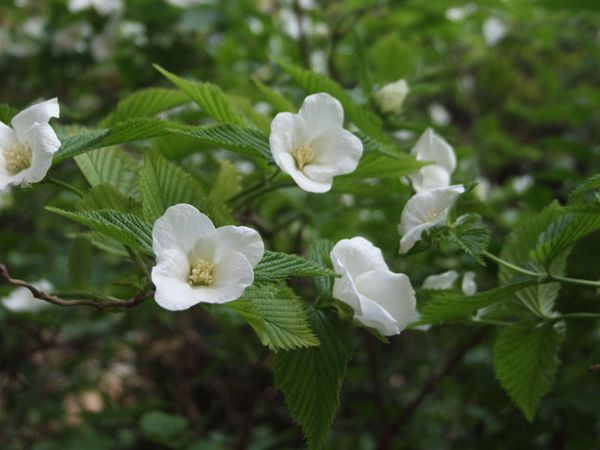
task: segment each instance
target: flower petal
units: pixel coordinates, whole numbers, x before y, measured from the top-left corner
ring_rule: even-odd
[[[333,128],[325,131],[312,140],[309,145],[314,151],[316,155],[315,161],[304,168],[305,175],[314,180],[318,180],[327,179],[333,176],[345,174],[353,172],[356,168],[363,153],[363,147],[362,143],[358,137],[348,131],[341,128]]]
[[[264,244],[260,235],[256,230],[242,226],[223,226],[216,230],[218,242],[215,255],[216,259],[225,254],[232,251],[238,252],[245,256],[252,267],[255,267],[262,258],[264,253]]]
[[[200,239],[209,240],[216,237],[215,228],[211,220],[207,216],[191,205],[187,204],[178,204],[168,208],[164,214],[155,223],[153,229],[153,248],[154,252],[158,257],[163,252],[172,249],[178,249],[188,255]]]
[[[450,178],[451,174],[443,167],[435,164],[423,167],[409,177],[416,192],[422,192],[428,190],[446,187],[450,185]]]
[[[442,167],[450,174],[456,169],[456,157],[453,148],[441,137],[435,133],[433,129],[428,128],[420,137],[411,153],[416,156],[416,159],[420,161],[430,161]]]
[[[41,181],[46,175],[52,163],[53,155],[60,147],[61,143],[50,125],[46,123],[39,123],[27,131],[24,136],[24,141],[30,148],[32,152],[32,159],[30,167],[22,171],[23,173],[23,183],[32,183]]]
[[[323,177],[319,180],[314,180],[310,178],[302,171],[297,168],[294,160],[291,154],[280,154],[278,164],[280,168],[282,168],[283,172],[289,174],[300,188],[306,192],[319,193],[327,192],[331,189],[333,181],[333,176],[327,178]]]
[[[422,287],[425,289],[437,289],[441,290],[446,289],[451,289],[454,283],[459,275],[457,271],[453,270],[451,270],[438,274],[428,276],[424,281]]]
[[[308,143],[305,121],[298,115],[286,112],[276,115],[271,124],[270,143],[270,147],[273,158],[276,163],[285,173],[289,173],[289,157],[292,161],[292,167],[296,168],[291,154],[298,146]],[[285,160],[285,165],[281,158],[284,156],[289,156]]]
[[[335,244],[330,253],[331,260],[335,271],[341,274],[341,269],[344,268],[348,271],[349,275],[354,279],[366,272],[374,270],[389,270],[382,253],[380,249],[375,246],[369,241],[362,237],[354,237],[354,238],[341,240]]]
[[[197,295],[195,295],[194,290],[189,284],[187,280],[190,268],[188,259],[186,254],[179,250],[172,250],[163,251],[158,258],[158,264],[153,267],[151,275],[152,281],[156,288],[155,299],[157,303],[163,308],[168,310],[175,311],[187,309],[200,302]]]
[[[206,288],[206,294],[211,294],[202,301],[212,303],[224,303],[238,299],[243,293],[254,281],[254,275],[253,268],[248,260],[243,254],[236,251],[232,251],[221,255],[219,260],[215,261],[215,266],[213,272],[213,284],[208,288]]]
[[[53,98],[53,99],[40,103],[32,105],[14,116],[11,123],[16,133],[20,140],[24,140],[24,134],[36,123],[48,123],[51,118],[59,118],[59,107],[57,98]]]
[[[0,121],[0,153],[2,153],[1,149],[2,150],[6,148],[12,144],[17,138],[12,128]]]
[[[471,271],[468,271],[464,273],[461,287],[464,294],[468,296],[474,295],[477,291],[477,285],[475,281],[475,272]]]
[[[376,328],[384,335],[397,334],[416,318],[416,296],[409,279],[405,274],[394,273],[388,270],[376,270],[362,274],[356,281],[356,285],[361,296],[362,316],[358,319],[367,320],[373,323],[380,322],[380,328]]]
[[[307,126],[307,130],[311,139],[317,136],[323,132],[331,128],[343,128],[344,114],[343,107],[339,101],[327,93],[318,93],[306,97],[298,114],[305,120]]]

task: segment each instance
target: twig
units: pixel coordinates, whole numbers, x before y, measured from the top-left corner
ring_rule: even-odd
[[[23,287],[29,290],[35,298],[57,305],[70,307],[73,306],[88,306],[97,308],[99,310],[104,310],[108,308],[128,308],[137,306],[154,295],[154,290],[142,291],[138,293],[130,299],[126,300],[117,299],[112,297],[100,297],[96,295],[90,294],[88,298],[83,299],[65,300],[38,289],[31,284],[23,280],[12,278],[5,264],[0,264],[0,275],[7,283],[11,285]],[[87,296],[86,293],[81,296]]]

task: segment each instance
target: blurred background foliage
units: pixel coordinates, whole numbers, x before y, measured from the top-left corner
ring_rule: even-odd
[[[477,188],[459,202],[458,210],[480,212],[493,229],[492,249],[497,253],[509,231],[521,220],[556,198],[562,201],[577,183],[600,170],[600,9],[594,1],[458,1],[177,0],[78,1],[53,0],[0,0],[0,101],[19,109],[37,100],[58,96],[62,110],[61,124],[95,127],[125,96],[143,87],[169,85],[152,66],[154,62],[177,74],[218,83],[265,130],[278,109],[261,86],[273,88],[299,105],[305,95],[273,62],[280,57],[335,78],[358,101],[376,109],[372,94],[385,84],[404,77],[412,88],[401,115],[382,115],[386,127],[400,146],[409,150],[421,130],[431,125],[455,146],[459,161],[455,182],[479,181]],[[272,356],[234,314],[203,307],[172,314],[148,302],[135,309],[116,313],[50,307],[35,313],[14,313],[0,307],[0,447],[11,450],[98,449],[297,449],[304,445],[299,430],[293,425],[272,382]],[[600,374],[588,368],[600,362],[600,328],[592,321],[571,322],[555,387],[542,404],[535,422],[528,424],[493,377],[491,348],[494,330],[476,324],[439,326],[426,331],[408,330],[385,346],[360,330],[330,442],[331,449],[386,449],[503,448],[593,449],[600,443]],[[239,222],[257,227],[272,250],[303,253],[316,238],[340,239],[362,234],[382,248],[392,269],[407,273],[416,287],[428,275],[451,269],[476,271],[480,290],[496,286],[496,267],[482,267],[453,249],[399,257],[396,226],[410,190],[400,180],[390,179],[377,185],[337,183],[331,195],[308,195],[295,188],[282,190],[233,211]],[[0,257],[19,278],[50,280],[57,290],[69,289],[68,262],[72,236],[81,230],[44,210],[45,205],[72,206],[77,197],[48,183],[14,190],[0,197]],[[140,148],[157,148],[211,186],[223,159],[232,161],[244,186],[260,176],[259,168],[231,153],[199,147],[195,141],[170,137],[124,146],[133,159],[140,159]],[[95,289],[126,296],[134,266],[95,247],[92,278]],[[573,277],[595,278],[600,242],[597,232],[574,250],[569,267]],[[558,305],[563,312],[586,310],[597,300],[592,291],[564,285]],[[51,175],[82,187],[87,183],[72,160],[53,167]],[[169,115],[193,124],[206,121],[195,108],[183,105]],[[309,297],[314,292],[306,280],[295,280],[294,287]],[[11,290],[0,285],[2,297]]]

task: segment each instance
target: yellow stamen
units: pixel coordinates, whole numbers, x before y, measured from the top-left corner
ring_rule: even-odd
[[[312,163],[315,158],[315,154],[312,148],[304,144],[302,144],[292,151],[292,155],[296,163],[297,168],[301,170],[308,164]]]
[[[212,272],[214,267],[214,263],[209,262],[203,259],[198,259],[192,264],[188,280],[189,284],[192,286],[209,286],[212,284],[213,280]]]
[[[11,145],[4,149],[3,155],[5,160],[5,167],[8,173],[14,175],[31,166],[32,160],[32,152],[30,148],[27,144],[19,142],[13,142]]]

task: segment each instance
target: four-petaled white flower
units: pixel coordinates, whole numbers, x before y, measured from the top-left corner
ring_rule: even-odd
[[[13,312],[19,313],[24,312],[36,312],[50,305],[48,302],[35,298],[29,289],[22,287],[18,287],[12,291],[9,295],[1,300],[2,303],[5,308]],[[39,290],[48,292],[52,290],[53,288],[52,284],[48,281],[43,279],[31,284]]]
[[[156,288],[155,300],[162,307],[169,310],[180,310],[187,309],[199,303],[224,303],[238,299],[253,282],[254,278],[253,269],[263,256],[264,244],[259,234],[255,230],[241,226],[225,226],[216,228],[210,219],[190,204],[178,204],[168,208],[163,216],[156,220],[153,230],[153,248],[157,261],[152,271],[152,280]]]
[[[460,194],[464,193],[464,187],[461,185],[456,185],[443,188],[430,190],[418,193],[409,199],[403,210],[398,230],[402,237],[400,243],[400,253],[407,253],[421,237],[423,232],[435,226],[446,223],[449,213]]]
[[[451,175],[456,167],[456,157],[453,149],[444,139],[439,136],[429,127],[420,137],[411,153],[419,161],[428,161],[434,163],[423,167],[409,176],[416,192],[421,192],[432,189],[441,188],[449,186]]]
[[[0,122],[0,191],[10,186],[18,186],[41,181],[51,166],[53,155],[60,147],[60,142],[49,123],[50,118],[59,117],[59,106],[56,98],[32,106],[15,115],[11,122],[12,128]]]
[[[401,112],[403,104],[409,92],[409,88],[408,84],[403,78],[395,82],[387,84],[374,94],[375,99],[379,107],[382,112],[391,112],[398,115]]]
[[[363,149],[362,143],[358,137],[343,128],[344,114],[342,106],[338,100],[325,93],[319,93],[306,97],[298,115],[287,112],[277,114],[271,124],[270,145],[274,160],[284,173],[289,174],[302,190],[321,194],[330,190],[335,176],[349,173],[355,170],[362,155]]]
[[[404,274],[391,272],[384,260],[381,250],[364,238],[358,237],[339,241],[333,248],[330,254],[334,270],[342,276],[334,281],[333,296],[353,308],[355,320],[368,327],[376,329],[380,334],[386,336],[398,334],[410,323],[418,319],[415,294],[408,277]]]

